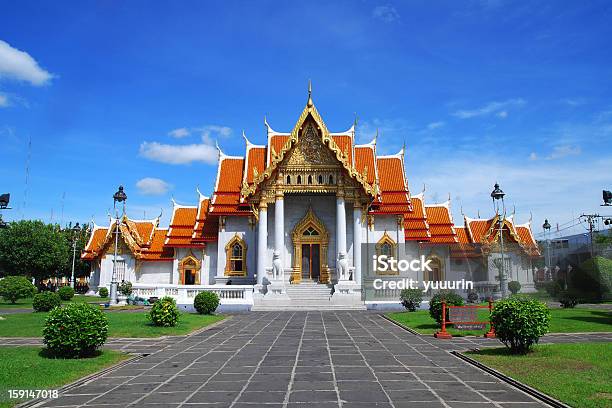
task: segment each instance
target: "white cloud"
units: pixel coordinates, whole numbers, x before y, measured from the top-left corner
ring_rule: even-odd
[[[553,160],[563,158],[569,156],[579,155],[581,153],[581,149],[579,146],[563,145],[553,147],[552,153],[546,158],[549,160]]]
[[[168,133],[169,136],[176,138],[182,138],[190,135],[191,133],[189,129],[182,127],[184,128],[178,128],[173,130]]]
[[[7,42],[0,40],[0,78],[9,78],[28,82],[35,86],[41,86],[46,84],[55,76],[43,69],[38,64],[28,53],[12,47]]]
[[[537,154],[535,152],[531,152],[531,154],[529,156],[529,160],[532,160],[533,161],[538,159]]]
[[[427,127],[429,130],[433,130],[444,126],[446,122],[440,121],[436,122],[433,122],[428,124]]]
[[[212,138],[215,134],[217,137],[226,138],[232,135],[232,129],[226,126],[214,125],[207,125],[205,126],[192,129],[195,131],[200,132],[201,138],[203,142],[208,144],[212,144]]]
[[[394,7],[390,5],[381,5],[383,6],[378,6],[374,8],[372,12],[372,16],[385,22],[389,23],[399,19],[400,15]]]
[[[167,193],[172,187],[171,185],[163,180],[156,178],[152,178],[148,177],[140,180],[135,184],[139,192],[144,195],[163,195]]]
[[[9,100],[7,96],[4,94],[0,93],[0,108],[6,107],[10,106]]]
[[[497,101],[491,102],[479,108],[468,110],[459,110],[453,113],[454,116],[462,119],[466,119],[481,116],[487,116],[495,113],[499,118],[504,118],[508,116],[507,108],[514,107],[520,107],[526,103],[525,99],[519,98],[515,99],[511,99],[499,102]]]
[[[561,103],[570,106],[574,107],[584,105],[587,101],[583,98],[565,98],[560,100]]]
[[[163,144],[156,142],[143,142],[140,146],[139,152],[141,156],[151,160],[169,164],[189,164],[193,162],[202,162],[208,164],[216,164],[218,157],[218,153],[215,147],[209,144],[172,145],[168,144]]]

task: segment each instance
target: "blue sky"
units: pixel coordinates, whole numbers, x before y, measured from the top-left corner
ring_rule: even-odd
[[[241,155],[244,149],[242,129],[253,143],[265,143],[264,114],[275,131],[290,131],[306,101],[307,80],[312,78],[314,101],[332,132],[349,128],[356,112],[359,119],[357,141],[368,142],[379,128],[378,151],[393,154],[406,144],[406,169],[411,192],[419,192],[425,183],[427,202],[444,201],[450,193],[456,222],[461,223],[461,209],[471,217],[491,215],[490,191],[496,179],[507,193],[508,206],[523,223],[532,211],[536,233],[546,216],[554,226],[571,220],[583,212],[600,211],[601,189],[612,189],[612,46],[612,4],[606,1],[539,1],[513,2],[500,0],[455,2],[407,1],[285,2],[39,2],[23,1],[4,4],[0,22],[0,191],[11,192],[13,210],[4,212],[5,219],[34,218],[57,222],[96,220],[103,223],[117,185],[125,184],[129,213],[133,218],[155,217],[163,207],[167,224],[173,197],[183,204],[196,203],[195,186],[210,195],[216,170],[215,139],[227,154]],[[32,147],[27,188],[25,181],[29,139]],[[563,232],[585,231],[581,225]]]

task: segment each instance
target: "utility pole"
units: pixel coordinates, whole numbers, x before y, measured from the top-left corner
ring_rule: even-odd
[[[607,219],[611,218],[612,216],[607,215],[591,214],[582,214],[579,219],[586,221],[589,225],[590,248],[591,258],[595,257],[594,256],[594,249],[593,236],[595,229],[595,225],[600,219],[605,221]]]

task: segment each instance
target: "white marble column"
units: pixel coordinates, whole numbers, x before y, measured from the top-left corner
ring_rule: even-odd
[[[264,277],[267,275],[265,269],[267,250],[267,238],[268,234],[267,225],[267,205],[264,201],[259,204],[258,226],[257,255],[257,267],[256,271],[257,275],[257,284],[259,285],[263,284]]]
[[[274,237],[275,241],[274,246],[274,259],[278,259],[280,262],[280,271],[276,269],[274,279],[282,279],[282,274],[284,267],[283,259],[284,245],[284,204],[283,193],[279,191],[275,196],[275,209],[274,232]]]
[[[354,202],[353,215],[353,255],[354,275],[353,279],[357,284],[361,285],[361,255],[362,235],[361,237],[362,229],[362,209],[359,202]]]
[[[337,196],[336,209],[336,239],[337,263],[336,267],[338,280],[348,280],[348,261],[346,258],[346,218],[344,192],[340,191]]]

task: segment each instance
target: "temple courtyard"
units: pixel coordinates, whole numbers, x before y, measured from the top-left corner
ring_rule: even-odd
[[[130,406],[173,407],[339,407],[513,407],[527,408],[545,405],[534,398],[454,356],[449,351],[495,346],[501,344],[495,340],[472,337],[459,338],[448,341],[412,334],[375,313],[346,311],[342,312],[265,312],[234,315],[213,326],[186,336],[167,337],[159,339],[111,339],[106,348],[136,353],[140,356],[81,383],[63,390],[58,398],[30,405],[49,407],[123,407]],[[612,334],[559,334],[546,336],[541,343],[606,342],[612,340]],[[41,344],[38,339],[1,338],[1,346]]]

